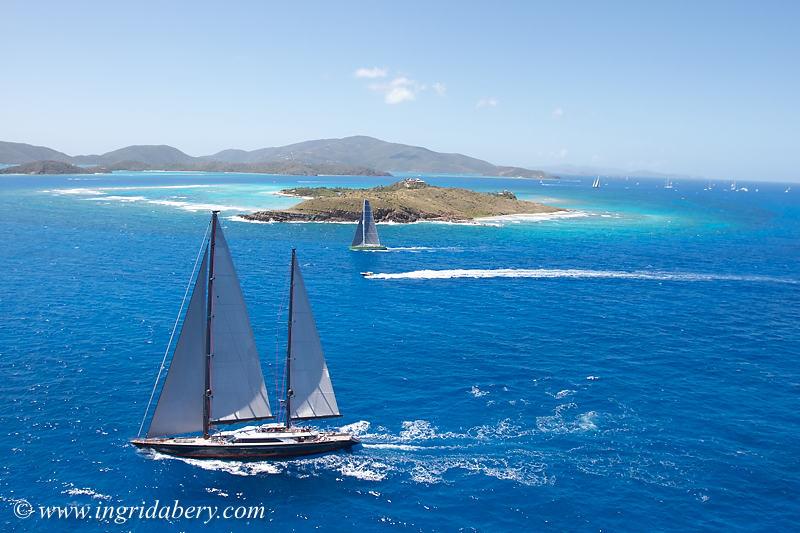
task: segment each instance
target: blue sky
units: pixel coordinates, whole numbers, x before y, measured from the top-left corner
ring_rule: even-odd
[[[534,167],[569,165],[652,170],[722,178],[800,180],[797,157],[800,152],[800,2],[343,2],[44,2],[3,0],[0,39],[0,139],[49,146],[71,154],[101,152],[132,144],[170,144],[196,156],[231,147],[251,149],[317,138],[361,134],[484,158],[495,163]]]

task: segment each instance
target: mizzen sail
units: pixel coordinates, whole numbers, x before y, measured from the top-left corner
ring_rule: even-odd
[[[292,289],[291,337],[289,349],[289,363],[290,415],[291,419],[308,419],[340,416],[331,381],[302,275],[297,262],[293,256],[292,267],[293,284]]]
[[[367,199],[363,200],[362,215],[359,221],[351,246],[355,247],[362,246],[381,246],[370,203]]]

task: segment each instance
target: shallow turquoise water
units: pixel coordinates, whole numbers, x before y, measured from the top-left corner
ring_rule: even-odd
[[[0,491],[3,527],[65,529],[62,521],[15,518],[10,507],[21,497],[38,506],[69,503],[132,505],[178,499],[185,505],[266,505],[265,520],[213,522],[214,530],[238,530],[265,522],[280,529],[392,530],[667,529],[791,529],[800,526],[798,439],[800,435],[800,193],[777,184],[748,184],[748,193],[686,180],[669,191],[655,180],[614,180],[593,191],[588,180],[565,180],[558,185],[525,180],[436,177],[432,183],[490,191],[503,189],[575,210],[581,216],[479,225],[414,224],[378,226],[389,253],[351,253],[352,224],[248,224],[230,218],[245,208],[286,207],[295,201],[273,193],[291,184],[369,186],[391,178],[317,178],[169,173],[132,173],[109,176],[7,177],[0,180],[4,276],[0,280],[0,362],[2,386]],[[142,455],[126,443],[138,428],[212,205],[220,207],[250,311],[269,387],[281,358],[290,248],[296,245],[344,418],[337,422],[362,435],[364,446],[353,453],[279,463],[202,463]],[[124,525],[72,520],[70,529],[189,529],[193,522],[132,521]],[[396,276],[360,277],[364,270]]]

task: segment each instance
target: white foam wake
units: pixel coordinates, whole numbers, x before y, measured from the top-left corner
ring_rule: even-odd
[[[504,419],[499,423],[474,427],[461,432],[441,431],[426,420],[403,421],[400,433],[393,433],[382,427],[373,432],[369,422],[362,420],[339,428],[360,437],[363,449],[350,453],[342,453],[280,461],[231,461],[178,458],[151,451],[144,453],[155,460],[169,460],[182,462],[197,468],[240,476],[285,475],[300,477],[317,476],[332,472],[342,476],[369,482],[380,482],[391,476],[406,477],[417,483],[431,484],[448,482],[448,478],[458,473],[484,476],[531,486],[551,484],[555,481],[539,454],[517,450],[510,456],[506,453],[476,448],[491,442],[493,448],[500,442],[515,443],[537,430],[517,426]]]
[[[656,271],[624,271],[573,269],[522,269],[506,268],[504,269],[462,269],[424,270],[396,273],[380,273],[369,276],[365,279],[376,280],[413,279],[423,280],[469,278],[475,279],[482,278],[541,278],[614,279],[645,280],[686,282],[709,281],[726,281],[797,284],[797,279],[750,275],[735,275]]]
[[[390,247],[385,251],[392,252],[407,252],[412,253],[429,252],[446,251],[459,252],[463,251],[463,248],[457,247],[438,247],[416,246],[408,246],[404,247]]]

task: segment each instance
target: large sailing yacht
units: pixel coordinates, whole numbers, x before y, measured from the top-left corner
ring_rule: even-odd
[[[256,345],[242,293],[229,250],[215,210],[212,214],[210,235],[167,375],[145,437],[140,436],[131,441],[135,446],[181,457],[228,459],[252,459],[281,458],[324,453],[352,447],[360,441],[350,434],[296,426],[294,422],[336,417],[340,415],[304,282],[294,249],[291,257],[288,335],[285,380],[282,392],[283,422],[252,426],[233,431],[214,431],[222,425],[274,420],[267,394]]]

